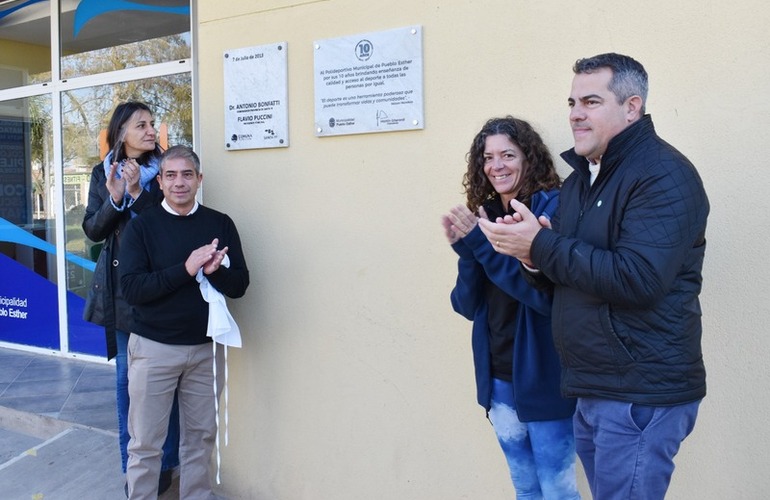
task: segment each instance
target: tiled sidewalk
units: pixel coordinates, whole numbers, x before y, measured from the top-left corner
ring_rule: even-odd
[[[72,500],[109,499],[124,499],[125,478],[121,470],[118,446],[114,365],[46,354],[40,354],[0,347],[0,500],[26,500],[37,498]],[[159,498],[163,500],[179,499],[179,482],[176,476],[172,487]]]
[[[0,497],[4,500],[27,500],[31,498],[55,498],[78,500],[93,498],[125,499],[123,491],[124,477],[120,468],[120,456],[117,443],[117,421],[115,404],[115,367],[111,364],[91,362],[45,354],[40,354],[0,347]]]
[[[117,423],[115,393],[115,368],[113,364],[103,364],[50,355],[32,353],[0,347],[0,406],[108,431],[117,432]]]

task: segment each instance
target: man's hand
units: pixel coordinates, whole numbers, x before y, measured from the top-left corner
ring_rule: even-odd
[[[203,266],[203,271],[205,275],[209,275],[218,270],[222,263],[226,255],[229,248],[226,245],[223,249],[216,251],[212,259]]]
[[[185,268],[190,276],[195,276],[202,267],[205,274],[210,274],[218,269],[226,253],[228,248],[226,247],[220,251],[217,251],[218,240],[216,237],[211,243],[203,246],[193,251],[185,262]]]
[[[479,225],[495,250],[499,253],[514,257],[530,267],[534,267],[530,259],[530,250],[532,242],[537,234],[544,226],[525,205],[514,199],[509,202],[516,213],[512,216],[507,216],[503,218],[498,218],[495,223],[481,218]],[[546,222],[550,225],[546,218],[542,217]]]

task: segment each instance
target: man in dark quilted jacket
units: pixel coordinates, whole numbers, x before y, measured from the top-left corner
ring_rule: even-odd
[[[612,53],[577,60],[568,104],[575,146],[561,156],[574,170],[562,187],[559,210],[553,220],[538,219],[516,200],[510,202],[517,214],[504,220],[479,222],[497,251],[520,259],[533,283],[554,288],[553,333],[562,368],[562,395],[578,399],[574,420],[577,451],[595,499],[663,499],[668,488],[679,446],[694,427],[699,405],[706,392],[705,371],[701,348],[701,310],[699,300],[709,204],[698,172],[686,157],[656,135],[651,116],[645,113],[648,85],[647,74],[642,65],[630,57]]]

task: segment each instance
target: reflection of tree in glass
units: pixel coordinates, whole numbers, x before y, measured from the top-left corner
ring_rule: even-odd
[[[51,135],[50,100],[50,96],[34,96],[29,98],[28,102],[28,106],[30,133],[30,140],[31,158],[32,162],[41,165],[48,161],[48,150],[46,147],[50,145]]]
[[[190,50],[189,33],[185,33],[146,40],[79,53],[63,56],[61,62],[62,78],[70,78],[138,67],[190,58]]]
[[[49,203],[52,198],[53,181],[49,174],[52,164],[51,148],[52,140],[50,96],[46,95],[27,97],[26,106],[28,116],[30,155],[30,167],[31,189],[30,193],[33,219],[42,219],[49,218]]]
[[[169,144],[181,144],[192,145],[192,134],[191,83],[189,74],[183,74],[166,76],[70,91],[62,94],[63,130],[63,162],[66,170],[90,167],[103,159],[99,149],[99,133],[107,128],[111,113],[118,104],[130,100],[138,100],[146,103],[153,111],[156,127],[162,123],[168,127]]]
[[[121,102],[132,99],[144,102],[153,110],[156,124],[164,123],[168,126],[169,144],[192,144],[191,84],[188,73],[173,75],[67,92],[62,98],[64,148],[63,161],[65,168],[71,167],[90,166],[101,160],[98,144],[98,133],[106,128],[112,110]],[[189,34],[184,33],[71,55],[62,58],[62,73],[64,78],[102,73],[190,58]]]

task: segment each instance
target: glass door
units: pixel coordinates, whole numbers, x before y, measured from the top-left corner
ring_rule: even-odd
[[[0,341],[31,347],[102,356],[106,351],[102,327],[82,321],[82,308],[101,243],[87,240],[81,226],[88,195],[91,170],[103,160],[105,151],[104,131],[113,109],[124,100],[142,100],[152,109],[162,144],[193,144],[191,1],[185,0],[0,0],[0,276]]]
[[[67,299],[69,346],[70,351],[104,355],[106,351],[102,328],[82,320],[84,303],[102,243],[89,240],[83,232],[82,225],[86,207],[92,170],[103,168],[103,161],[108,150],[105,137],[109,120],[116,105],[129,100],[142,101],[152,109],[158,134],[158,141],[164,149],[170,144],[192,145],[191,86],[190,75],[185,73],[109,85],[90,87],[62,93],[62,107],[64,214],[66,253]]]

